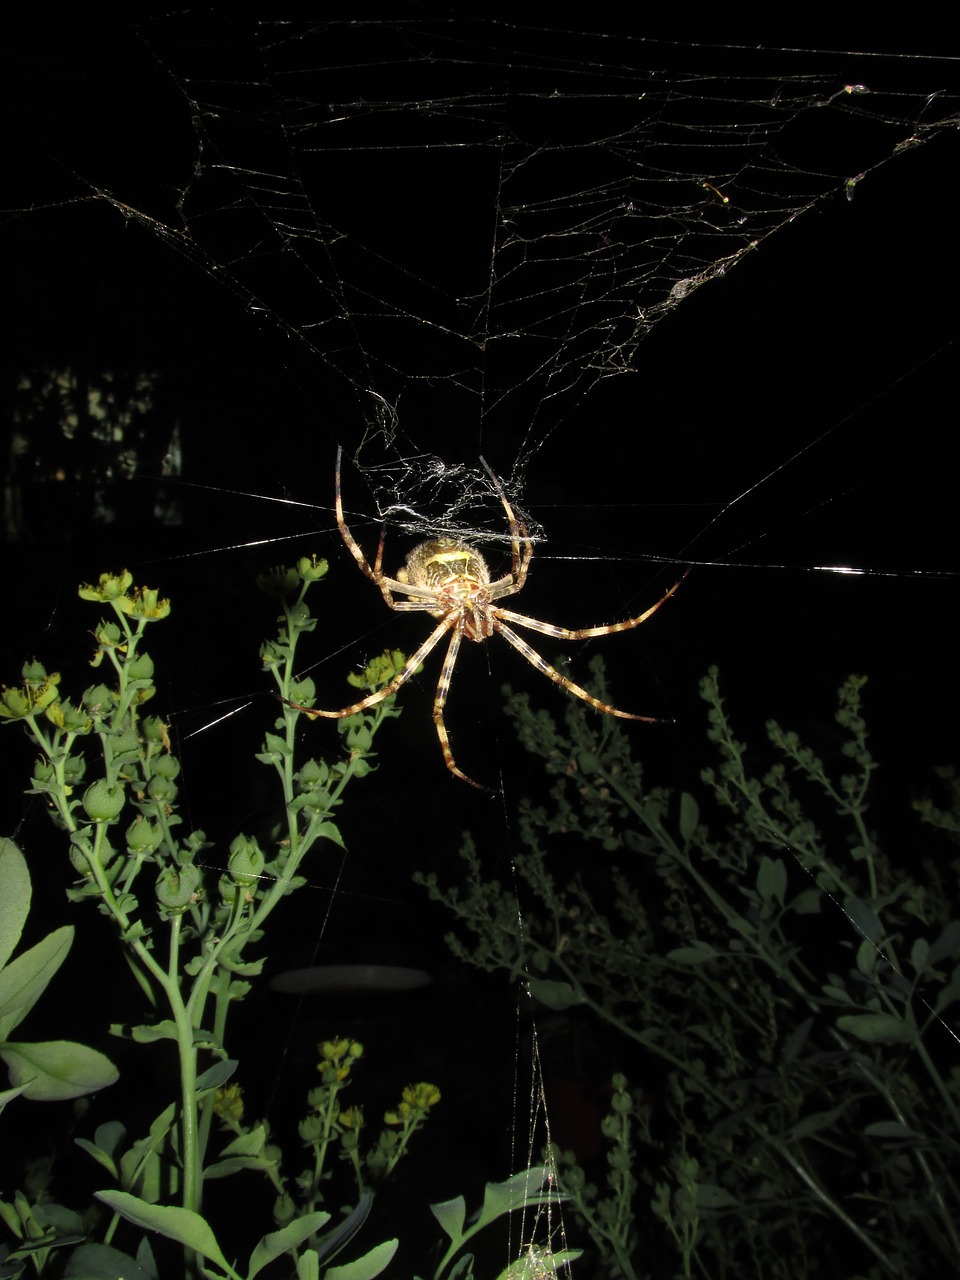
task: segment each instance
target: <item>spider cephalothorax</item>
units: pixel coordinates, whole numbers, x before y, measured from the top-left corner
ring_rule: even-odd
[[[552,681],[606,715],[656,724],[656,718],[625,712],[603,702],[560,673],[510,627],[509,623],[561,640],[581,640],[635,628],[649,618],[679,588],[679,581],[641,615],[618,623],[578,629],[563,628],[500,607],[494,602],[523,589],[534,547],[524,523],[516,517],[499,481],[492,477],[508,520],[511,542],[511,572],[493,582],[484,556],[468,542],[440,537],[420,544],[409,553],[395,579],[383,574],[382,567],[385,534],[381,534],[377,555],[372,568],[344,520],[341,493],[341,453],[338,449],[336,475],[336,519],[342,538],[363,573],[376,584],[392,610],[424,612],[441,621],[387,686],[336,712],[298,706],[312,716],[340,719],[358,713],[395,693],[411,676],[448,631],[450,639],[434,699],[433,717],[447,768],[463,781],[479,786],[456,765],[442,716],[461,639],[482,642],[497,632],[533,666]],[[394,592],[407,598],[395,600]]]

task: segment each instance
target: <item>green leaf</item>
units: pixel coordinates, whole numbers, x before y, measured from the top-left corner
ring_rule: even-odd
[[[541,1189],[549,1176],[549,1168],[539,1166],[522,1170],[499,1183],[489,1183],[485,1185],[483,1205],[476,1223],[471,1229],[471,1233],[494,1221],[499,1217],[523,1207],[552,1200],[557,1201],[560,1197],[554,1193],[541,1194]]]
[[[360,1230],[369,1214],[373,1203],[373,1193],[368,1190],[361,1194],[356,1205],[348,1216],[318,1242],[316,1249],[318,1261],[334,1257]]]
[[[532,996],[549,1009],[560,1012],[582,1003],[582,999],[571,984],[564,981],[534,978],[530,977],[527,982],[528,988]]]
[[[699,811],[697,802],[691,794],[685,792],[680,796],[679,827],[680,833],[684,841],[690,841],[696,833],[699,819]]]
[[[858,971],[867,977],[871,977],[875,972],[880,955],[876,945],[865,937],[860,943],[857,949],[856,963]]]
[[[147,1274],[151,1280],[160,1280],[156,1262],[150,1242],[147,1237],[143,1235],[137,1249],[136,1259],[138,1264]]]
[[[231,1276],[236,1277],[237,1273],[228,1264],[209,1225],[201,1216],[188,1209],[171,1206],[151,1205],[126,1192],[105,1190],[94,1193],[97,1199],[135,1225],[147,1230],[156,1231],[213,1261]]]
[[[532,1245],[521,1257],[511,1264],[498,1276],[496,1280],[539,1280],[542,1276],[555,1273],[562,1268],[568,1270],[571,1263],[577,1260],[583,1254],[581,1249],[567,1249],[556,1252]]]
[[[697,1184],[696,1189],[696,1205],[698,1210],[714,1211],[738,1206],[739,1202],[721,1187],[711,1184]]]
[[[930,946],[926,962],[931,966],[935,966],[943,960],[952,955],[960,948],[960,921],[955,920],[949,923],[935,942]]]
[[[716,958],[719,954],[709,944],[697,941],[694,945],[672,949],[666,953],[666,959],[683,964],[700,964]]]
[[[463,1239],[463,1228],[466,1212],[466,1203],[462,1195],[453,1199],[430,1206],[431,1212],[437,1220],[442,1229],[454,1244],[459,1244]]]
[[[844,988],[829,984],[825,984],[821,989],[827,997],[836,1001],[848,1004],[853,1004],[852,997]]]
[[[881,943],[883,935],[883,929],[878,916],[868,904],[851,896],[847,896],[843,903],[843,909],[860,933],[867,939],[876,945]]]
[[[324,1280],[372,1280],[388,1266],[398,1248],[398,1239],[390,1239],[375,1246],[360,1258],[346,1264],[332,1267],[326,1270]]]
[[[954,972],[947,984],[940,990],[934,1004],[934,1011],[938,1014],[960,997],[960,967]]]
[[[71,1254],[64,1273],[65,1280],[150,1280],[152,1273],[144,1269],[130,1256],[108,1245],[93,1243],[84,1243]]]
[[[23,1094],[26,1089],[27,1085],[21,1085],[16,1088],[0,1091],[0,1113],[1,1115],[7,1104]]]
[[[107,1121],[96,1128],[94,1136],[94,1141],[102,1151],[112,1158],[116,1155],[126,1137],[126,1127],[120,1121]]]
[[[3,892],[0,896],[0,970],[5,965],[21,937],[23,926],[29,912],[32,889],[29,872],[25,859],[16,845],[8,838],[0,838],[0,882],[3,886]]]
[[[284,738],[272,733],[267,732],[264,739],[264,743],[268,753],[283,758],[292,755],[292,750]]]
[[[94,1143],[84,1138],[75,1138],[74,1141],[77,1146],[88,1154],[102,1166],[114,1179],[119,1179],[119,1173],[115,1162],[109,1154]]]
[[[160,1154],[167,1152],[172,1144],[171,1131],[175,1123],[177,1112],[176,1103],[170,1103],[150,1124],[148,1136],[133,1143],[120,1157],[121,1185],[128,1188],[135,1186],[144,1200],[155,1202],[164,1192],[164,1187],[169,1188],[169,1169],[165,1167]]]
[[[308,1250],[297,1259],[297,1280],[319,1280],[319,1261],[315,1250]]]
[[[915,1142],[922,1141],[921,1136],[917,1131],[897,1121],[881,1121],[867,1125],[864,1130],[864,1134],[871,1137],[894,1138]]]
[[[260,1155],[267,1138],[265,1127],[261,1124],[247,1132],[237,1135],[224,1149],[221,1153],[221,1157],[248,1156]]]
[[[797,915],[806,915],[819,914],[822,906],[822,891],[815,888],[807,888],[798,893],[791,901],[790,906]]]
[[[813,1017],[807,1017],[789,1033],[785,1040],[782,1055],[783,1064],[789,1064],[796,1060],[808,1037],[813,1025]]]
[[[844,1015],[838,1018],[837,1025],[839,1030],[850,1033],[859,1039],[871,1043],[914,1043],[916,1039],[915,1029],[900,1018],[891,1014],[878,1012],[864,1015]]]
[[[178,1030],[175,1022],[167,1018],[152,1025],[137,1025],[126,1029],[127,1034],[137,1043],[144,1044],[155,1042],[162,1039],[169,1039],[174,1041],[178,1040]]]
[[[293,1221],[283,1228],[263,1237],[255,1247],[250,1257],[247,1272],[247,1280],[252,1280],[265,1266],[278,1257],[295,1248],[330,1221],[330,1213],[318,1211],[306,1215]]]
[[[814,1112],[803,1117],[787,1131],[786,1136],[793,1140],[798,1140],[831,1127],[843,1113],[845,1107],[842,1105],[830,1110]]]
[[[910,958],[910,962],[915,971],[919,973],[923,971],[927,966],[930,948],[925,939],[919,937],[912,943]]]
[[[328,839],[343,848],[343,838],[337,826],[331,822],[326,821],[317,825],[315,832],[317,836]]]
[[[448,1280],[474,1280],[474,1269],[475,1255],[468,1252],[461,1255],[459,1259],[452,1265],[448,1274]]]
[[[275,1165],[276,1161],[268,1161],[262,1156],[243,1156],[223,1159],[204,1167],[203,1178],[207,1181],[213,1181],[228,1177],[243,1170],[250,1170],[266,1172]]]
[[[71,926],[62,926],[20,955],[0,972],[0,1014],[6,1034],[19,1024],[37,1001],[67,956],[73,941],[74,931]]]
[[[763,901],[770,903],[775,899],[782,906],[784,902],[787,884],[787,872],[786,867],[782,859],[772,859],[764,855],[761,860],[756,879],[756,889]]]
[[[24,1097],[36,1101],[68,1100],[111,1086],[119,1077],[119,1072],[104,1055],[86,1046],[67,1041],[16,1044],[7,1043],[0,1047],[0,1056],[7,1065],[13,1085],[25,1085]]]
[[[238,1065],[236,1060],[226,1059],[215,1063],[199,1076],[196,1083],[196,1089],[198,1093],[219,1088],[232,1077]]]

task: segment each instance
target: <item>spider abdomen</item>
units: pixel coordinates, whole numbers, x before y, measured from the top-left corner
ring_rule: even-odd
[[[443,617],[453,612],[460,615],[463,636],[479,643],[493,635],[492,621],[487,611],[491,602],[489,569],[482,555],[471,544],[452,539],[439,538],[418,545],[408,554],[405,566],[397,573],[398,582],[428,589],[436,595],[437,608],[430,610],[432,616]]]
[[[477,587],[484,587],[490,583],[489,570],[484,559],[474,547],[467,543],[453,539],[441,538],[422,543],[408,553],[404,568],[398,572],[399,582],[441,590],[451,585],[472,584]]]

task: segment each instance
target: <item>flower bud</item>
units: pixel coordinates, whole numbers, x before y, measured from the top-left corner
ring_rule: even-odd
[[[297,570],[303,582],[311,582],[318,581],[324,577],[328,570],[328,562],[323,559],[318,559],[315,554],[309,557],[303,557],[298,560]]]

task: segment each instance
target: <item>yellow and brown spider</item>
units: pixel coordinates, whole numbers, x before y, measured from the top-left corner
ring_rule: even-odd
[[[371,567],[344,520],[341,492],[341,454],[338,448],[336,472],[336,520],[342,538],[363,573],[378,586],[388,607],[399,612],[425,612],[441,621],[393,679],[381,689],[338,711],[327,711],[288,704],[314,717],[338,719],[357,714],[396,692],[407,681],[447,632],[451,633],[434,700],[433,717],[447,768],[458,778],[483,790],[456,765],[444,722],[443,715],[457,654],[463,638],[482,643],[496,632],[550,680],[603,713],[620,718],[657,724],[658,718],[628,713],[601,701],[556,670],[507,624],[514,624],[557,639],[575,641],[632,629],[646,621],[678,590],[683,577],[642,614],[621,622],[587,628],[567,629],[498,607],[494,602],[519,592],[525,584],[534,548],[523,520],[517,518],[498,479],[490,473],[509,522],[513,566],[509,574],[493,582],[482,554],[468,542],[441,537],[419,544],[407,556],[405,565],[393,579],[382,572],[385,531],[381,535],[375,564]],[[408,598],[398,601],[393,597],[396,592]]]

